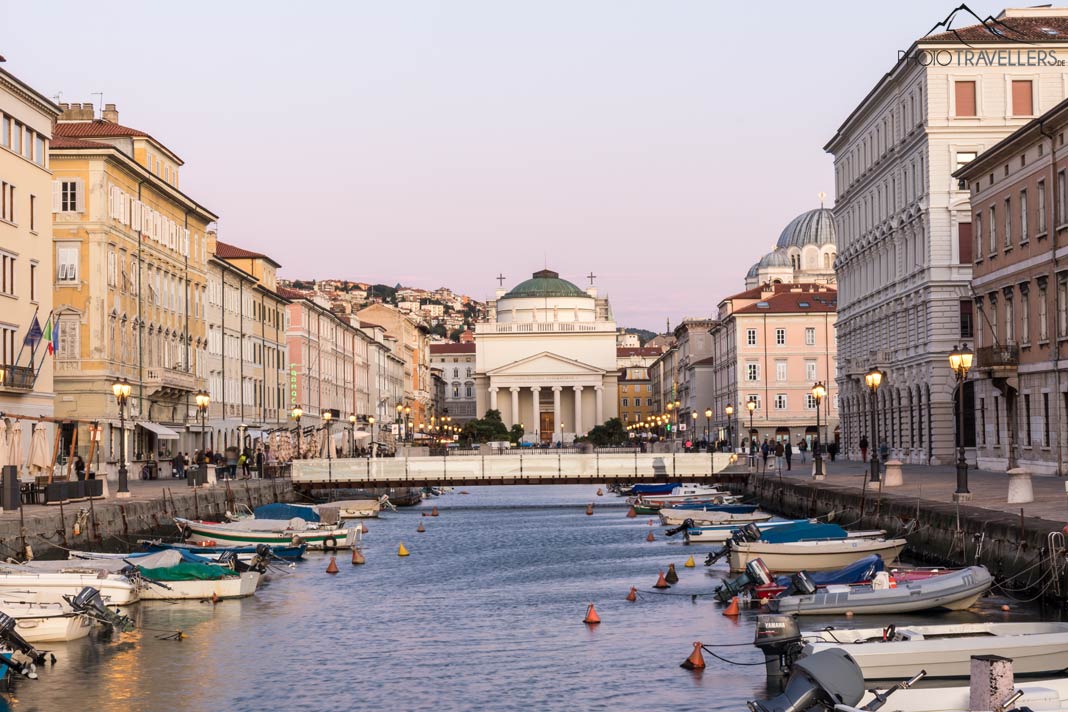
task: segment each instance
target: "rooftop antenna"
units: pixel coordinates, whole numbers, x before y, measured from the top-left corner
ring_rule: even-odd
[[[95,92],[90,93],[90,96],[99,96],[99,104],[98,104],[101,114],[102,119],[103,101],[103,91]],[[94,106],[94,118],[96,114],[96,110]]]
[[[61,91],[60,90],[57,94],[52,97],[57,104],[62,102],[62,98],[63,92]]]

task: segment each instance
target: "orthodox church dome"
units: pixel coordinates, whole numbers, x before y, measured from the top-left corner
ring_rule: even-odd
[[[831,209],[820,208],[803,213],[792,220],[781,233],[777,243],[777,248],[802,247],[809,245],[820,247],[827,245],[836,245],[836,233],[835,224]]]
[[[574,297],[590,297],[587,293],[573,283],[560,278],[558,273],[551,270],[545,269],[532,274],[532,278],[522,282],[511,289],[502,299],[517,298]]]

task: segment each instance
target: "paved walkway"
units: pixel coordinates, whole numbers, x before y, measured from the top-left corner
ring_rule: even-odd
[[[1051,476],[1033,475],[1034,502],[1021,505],[1007,503],[1008,477],[1004,472],[981,471],[969,468],[969,489],[973,496],[968,505],[1016,514],[1023,508],[1026,515],[1062,522],[1068,521],[1068,493],[1065,488],[1068,479]],[[897,487],[883,489],[885,494],[949,503],[953,501],[952,495],[956,488],[956,466],[902,465],[904,485]],[[826,483],[861,488],[870,471],[868,463],[839,460],[833,463],[825,461]],[[792,471],[783,471],[783,477],[812,478],[812,460],[809,456],[803,465],[795,458]],[[775,477],[774,458],[769,458],[768,476]]]

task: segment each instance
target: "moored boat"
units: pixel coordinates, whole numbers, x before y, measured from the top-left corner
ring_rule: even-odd
[[[327,550],[351,548],[361,540],[362,531],[361,527],[337,528],[330,527],[319,528],[301,519],[281,520],[264,520],[250,519],[222,524],[218,523],[175,518],[175,522],[185,540],[192,543],[213,542],[217,545],[254,545],[263,543],[272,546],[298,546],[303,543],[311,550]]]
[[[0,611],[14,619],[16,632],[29,643],[49,643],[70,641],[85,637],[89,634],[93,622],[88,617],[72,612],[69,607],[59,603],[47,603],[0,601]]]
[[[148,551],[158,551],[168,549],[173,549],[211,558],[229,554],[236,554],[239,560],[247,562],[259,554],[256,545],[210,546],[211,541],[202,541],[197,544],[163,542],[159,540],[142,540],[138,543]],[[270,547],[270,554],[273,558],[290,561],[301,559],[307,549],[307,544],[302,544],[295,546],[276,546]],[[85,552],[70,552],[72,558],[85,554]]]
[[[105,604],[113,606],[130,605],[140,600],[140,587],[138,583],[121,574],[111,572],[105,568],[95,565],[96,562],[51,562],[62,566],[50,571],[29,568],[22,565],[0,565],[0,600],[43,603],[63,603],[65,596],[75,596],[87,586],[98,589]]]
[[[748,562],[759,558],[763,560],[768,569],[774,572],[821,571],[838,569],[872,554],[879,554],[884,561],[891,562],[899,556],[907,544],[906,539],[832,539],[781,543],[771,543],[763,541],[733,543],[728,555],[731,572],[742,572]]]
[[[690,518],[696,524],[727,524],[738,526],[753,522],[764,522],[772,519],[772,514],[756,510],[745,513],[723,511],[719,508],[699,509],[661,509],[658,513],[662,525],[675,526],[680,525]]]

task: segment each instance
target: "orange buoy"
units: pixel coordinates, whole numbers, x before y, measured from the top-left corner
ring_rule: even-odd
[[[592,625],[599,624],[601,621],[599,616],[596,611],[593,603],[591,602],[588,606],[586,614],[583,622],[588,625]]]
[[[598,488],[596,492],[596,495],[599,496],[603,496],[603,490],[600,488]]]
[[[365,557],[362,554],[359,549],[353,547],[352,558],[352,565],[361,565],[366,563]]]
[[[592,503],[586,506],[586,514],[588,515],[592,515],[593,513],[593,505]]]
[[[1007,612],[1010,610],[1010,606],[1006,604],[1004,604],[1000,607],[1003,612]]]
[[[670,563],[668,569],[665,579],[669,584],[673,584],[677,583],[679,579],[676,571],[674,563]]]
[[[651,531],[649,531],[646,538],[646,541],[651,542],[653,542],[655,539],[654,533]]]
[[[430,516],[432,517],[436,517],[440,515],[436,506],[434,506],[431,511]]]
[[[690,670],[700,669],[704,669],[706,665],[703,658],[702,651],[702,643],[699,641],[693,643],[694,649],[688,658],[680,664],[680,667]]]
[[[424,533],[426,530],[422,522],[420,521],[417,527],[416,531],[420,533]]]
[[[738,597],[734,596],[727,608],[723,610],[723,615],[731,617],[739,615],[739,610]]]
[[[668,583],[665,578],[664,572],[660,570],[658,579],[652,588],[661,589],[665,589],[671,587]]]
[[[633,506],[630,506],[627,512],[626,517],[629,518],[635,518],[637,515],[635,510]]]
[[[630,589],[630,591],[626,597],[626,600],[630,602],[635,602],[637,599],[637,590],[633,585]]]
[[[365,534],[369,532],[369,530],[366,524],[367,523],[361,523],[361,533]]]
[[[330,561],[326,570],[326,573],[331,574],[335,574],[339,573],[339,571],[336,560],[336,556],[331,556]]]

